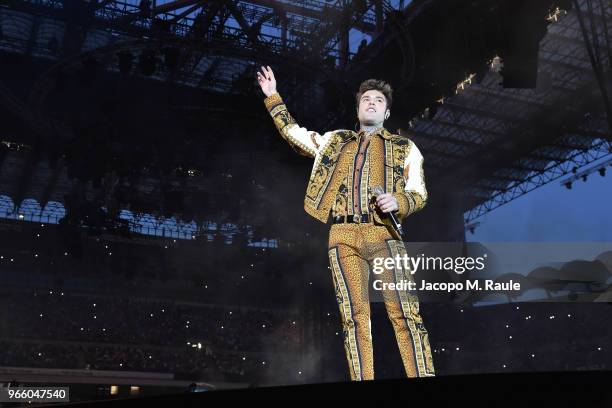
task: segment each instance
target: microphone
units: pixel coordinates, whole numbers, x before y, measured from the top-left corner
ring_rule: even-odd
[[[398,231],[400,236],[403,236],[403,230],[401,224],[397,219],[397,218],[393,212],[388,212],[390,213],[386,213],[390,218],[393,224],[395,229]],[[381,186],[375,186],[372,190],[376,197],[377,196],[385,193]]]

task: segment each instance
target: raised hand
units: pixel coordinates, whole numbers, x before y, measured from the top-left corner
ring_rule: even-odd
[[[257,73],[257,79],[263,93],[268,97],[276,92],[276,80],[272,71],[268,65],[267,67],[261,66],[262,71]]]

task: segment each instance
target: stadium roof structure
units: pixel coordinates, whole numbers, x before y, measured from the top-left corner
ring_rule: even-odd
[[[556,9],[547,17],[550,23],[543,38],[539,43],[537,85],[534,89],[504,88],[500,70],[503,63],[499,56],[492,56],[487,70],[470,74],[458,84],[453,95],[442,97],[411,122],[410,133],[419,146],[426,151],[430,174],[440,182],[444,180],[465,185],[466,222],[470,222],[485,213],[551,181],[575,174],[580,169],[591,166],[596,169],[609,164],[612,151],[610,96],[612,85],[609,24],[612,11],[610,3],[594,12],[584,0],[579,9],[567,10]]]
[[[274,66],[284,99],[289,106],[299,106],[301,121],[316,129],[343,128],[354,122],[354,92],[362,80],[373,76],[387,79],[394,87],[392,114],[386,126],[412,138],[424,154],[428,187],[458,196],[467,222],[539,186],[607,159],[610,154],[610,20],[612,5],[600,0],[505,0],[501,1],[417,0],[410,2],[367,1],[264,0],[204,1],[200,0],[114,1],[5,0],[0,7],[0,51],[7,70],[36,71],[34,83],[0,81],[0,102],[9,117],[30,127],[37,136],[16,132],[15,138],[2,144],[11,151],[30,150],[47,137],[46,147],[54,145],[51,135],[74,132],[76,124],[64,121],[58,107],[49,102],[67,76],[85,76],[100,73],[147,80],[168,87],[193,90],[220,97],[213,102],[205,97],[197,109],[228,111],[246,117],[254,101],[260,100],[254,73],[261,64]],[[71,188],[61,170],[43,167],[33,157],[18,165],[3,168],[2,185],[12,185],[11,195],[15,204],[34,194],[42,207]],[[102,190],[95,195],[102,205],[118,182],[105,174]],[[510,81],[511,66],[533,66],[532,73],[525,71]],[[537,86],[523,89],[514,86],[534,75]],[[151,202],[151,186],[143,188],[139,203]],[[199,175],[198,169],[180,169],[190,176]],[[193,184],[178,183],[186,190],[194,191]],[[367,39],[363,47],[355,49],[359,39]],[[35,177],[40,185],[31,195]],[[249,158],[254,153],[235,152]]]

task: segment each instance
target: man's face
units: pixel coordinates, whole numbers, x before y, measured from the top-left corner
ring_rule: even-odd
[[[384,123],[387,107],[386,98],[382,92],[375,90],[369,90],[363,93],[359,101],[358,113],[358,117],[360,124],[370,126]]]

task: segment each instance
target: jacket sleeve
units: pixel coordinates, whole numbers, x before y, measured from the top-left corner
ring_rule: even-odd
[[[405,187],[403,192],[392,193],[398,202],[399,206],[397,213],[398,217],[402,219],[409,215],[422,209],[425,205],[427,201],[428,195],[425,184],[423,168],[423,157],[416,145],[411,141],[409,150],[404,163],[404,170],[403,174],[405,181]]]
[[[320,152],[323,147],[331,137],[333,132],[327,132],[322,135],[314,131],[310,131],[305,128],[299,126],[288,111],[282,99],[278,93],[274,93],[264,100],[265,106],[272,117],[275,125],[283,138],[299,153],[306,156],[314,158]]]

